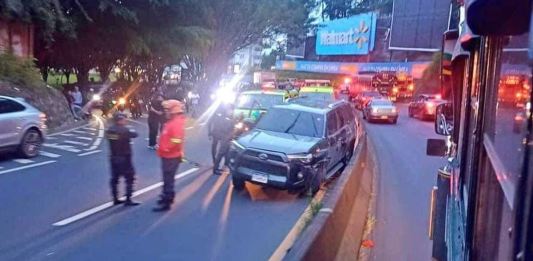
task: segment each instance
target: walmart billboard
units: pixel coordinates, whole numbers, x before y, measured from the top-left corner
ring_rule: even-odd
[[[374,49],[374,44],[376,29],[377,13],[366,13],[346,18],[333,20],[325,23],[318,29],[316,41],[316,55],[365,55]]]

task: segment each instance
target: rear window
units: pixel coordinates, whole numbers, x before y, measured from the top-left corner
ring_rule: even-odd
[[[393,106],[393,103],[391,101],[387,100],[374,100],[373,102],[372,100],[372,105],[385,106]]]
[[[19,103],[8,99],[0,98],[0,114],[10,113],[24,111],[25,109],[25,107]]]
[[[261,118],[256,127],[262,130],[292,134],[311,137],[323,137],[324,133],[324,119],[323,115],[319,114],[301,111],[279,108],[274,108],[270,110]]]

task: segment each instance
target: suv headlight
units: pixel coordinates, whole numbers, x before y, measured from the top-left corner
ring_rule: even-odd
[[[240,144],[236,141],[234,141],[236,140],[232,141],[231,145],[231,149],[237,151],[237,152],[241,152],[245,150],[246,148]]]
[[[298,160],[302,162],[307,164],[311,163],[314,157],[313,158],[313,154],[309,153],[304,153],[306,154],[289,154],[287,155],[288,159],[292,161],[293,160]]]

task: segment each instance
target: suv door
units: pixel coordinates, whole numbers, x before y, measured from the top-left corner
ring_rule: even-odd
[[[341,156],[340,157],[341,149],[341,143],[339,139],[340,138],[341,130],[339,127],[338,117],[337,113],[333,110],[327,114],[327,136],[329,148],[328,153],[330,154],[328,155],[329,161],[328,166],[328,170],[332,169],[339,161]]]
[[[16,112],[24,111],[25,107],[17,102],[4,98],[0,98],[0,146],[9,146],[18,145],[19,141],[19,132],[18,128],[21,115]]]

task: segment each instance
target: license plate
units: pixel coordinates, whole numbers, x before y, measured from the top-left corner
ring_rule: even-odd
[[[381,119],[388,119],[388,116],[381,116]]]
[[[252,175],[252,181],[254,181],[256,182],[265,184],[268,183],[268,175],[263,174],[259,173],[256,173]]]

